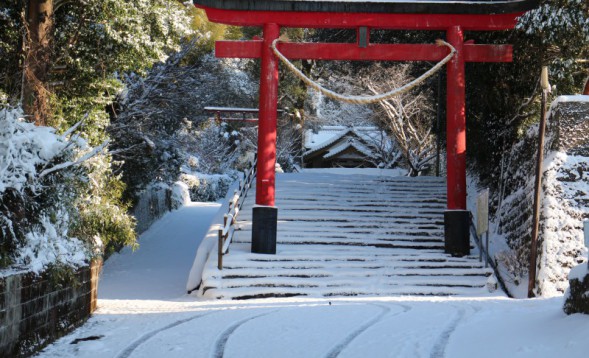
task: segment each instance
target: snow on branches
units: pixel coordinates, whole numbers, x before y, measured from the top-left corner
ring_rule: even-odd
[[[543,0],[539,7],[526,13],[518,19],[517,29],[523,31],[529,38],[527,42],[539,47],[535,52],[542,57],[544,65],[550,65],[551,74],[560,80],[583,73],[587,73],[583,66],[583,62],[589,54],[589,3],[585,0]]]
[[[74,130],[69,130],[63,135],[57,135],[54,128],[38,126],[23,121],[23,112],[19,109],[1,109],[0,114],[0,168],[0,194],[4,193],[7,188],[12,188],[20,192],[26,187],[30,188],[35,193],[38,188],[38,179],[56,171],[80,164],[101,152],[109,142],[106,142],[87,152],[77,159],[73,159],[73,149],[84,150],[88,148],[85,141],[77,135],[66,138]],[[72,157],[72,159],[58,163],[54,162],[61,157]],[[76,124],[73,128],[74,129],[80,124]]]
[[[0,238],[0,268],[14,264],[38,273],[48,266],[54,264],[62,264],[72,266],[81,266],[90,255],[89,249],[92,245],[72,237],[68,232],[78,213],[75,203],[81,187],[89,180],[87,171],[79,166],[102,151],[107,144],[106,142],[93,149],[76,133],[79,123],[61,135],[57,135],[54,128],[36,126],[23,120],[22,109],[5,108],[0,110]]]
[[[418,175],[427,168],[435,157],[436,153],[435,137],[432,133],[432,118],[434,114],[431,94],[427,91],[422,89],[399,95],[378,103],[377,116],[385,130],[394,137],[410,169],[410,175]],[[370,72],[378,75],[366,76],[364,80],[368,89],[375,94],[385,91],[389,88],[399,87],[410,78],[411,67],[407,65],[401,65],[390,68],[374,67]]]

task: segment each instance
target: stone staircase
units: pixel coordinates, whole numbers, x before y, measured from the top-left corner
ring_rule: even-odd
[[[266,297],[317,296],[413,295],[442,296],[491,296],[504,295],[499,291],[489,293],[486,283],[493,270],[483,268],[475,256],[456,258],[444,253],[443,215],[446,203],[444,178],[428,177],[384,177],[354,174],[346,175],[304,172],[277,175],[276,204],[278,208],[278,242],[276,255],[251,254],[251,216],[255,194],[251,191],[238,218],[236,236],[228,254],[224,256],[224,270],[217,270],[216,255],[212,254],[205,266],[200,293],[203,297],[241,299]]]

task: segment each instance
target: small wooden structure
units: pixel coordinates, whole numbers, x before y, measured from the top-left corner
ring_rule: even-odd
[[[335,126],[337,127],[323,127],[315,137],[311,130],[305,133],[305,151],[303,155],[304,168],[335,168],[339,167],[348,168],[375,168],[378,160],[378,155],[376,145],[377,139],[372,137],[380,134],[378,129],[374,127],[366,128],[360,128]],[[326,136],[325,132],[332,132]]]
[[[468,240],[469,213],[466,209],[466,155],[465,62],[512,62],[512,45],[480,45],[464,41],[464,31],[496,31],[513,29],[519,16],[538,5],[538,0],[499,0],[495,1],[473,0],[349,0],[345,1],[309,0],[192,0],[196,6],[205,10],[209,21],[231,25],[263,27],[263,38],[249,41],[217,41],[215,56],[229,58],[261,58],[260,93],[260,117],[258,131],[258,171],[256,183],[256,208],[259,213],[267,209],[275,219],[275,176],[278,87],[278,59],[272,48],[273,42],[279,38],[281,27],[356,29],[357,43],[303,43],[277,42],[277,50],[289,59],[395,61],[440,61],[449,54],[448,49],[431,44],[370,44],[370,29],[444,31],[448,43],[457,51],[447,65],[447,140],[447,209],[445,219],[446,239],[458,237],[462,240]],[[253,225],[262,231],[254,231],[253,236],[271,236],[276,234],[275,223],[254,213]]]

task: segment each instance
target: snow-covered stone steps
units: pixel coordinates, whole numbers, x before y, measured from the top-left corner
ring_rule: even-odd
[[[337,227],[322,227],[321,231],[313,232],[292,232],[288,231],[289,227],[294,229],[295,225],[284,225],[281,221],[279,224],[285,232],[284,237],[315,238],[336,238],[359,239],[373,238],[405,241],[409,240],[418,241],[443,241],[443,231],[438,228],[431,225],[426,226],[424,225],[413,228],[404,223],[399,223],[395,221],[390,221],[385,224],[398,226],[398,230],[394,232],[381,230],[376,230],[373,232],[359,231],[349,232],[345,229],[341,229]],[[246,238],[249,232],[251,236],[251,225],[248,225],[246,229],[238,229],[241,237],[245,242],[250,242]],[[425,236],[421,238],[416,238],[416,236]],[[322,224],[324,222],[316,222]]]
[[[213,297],[222,298],[224,293],[231,289],[232,294],[231,298],[237,300],[276,297],[286,297],[307,296],[316,297],[320,296],[327,297],[345,297],[368,296],[440,296],[444,297],[453,296],[464,296],[469,297],[485,295],[486,288],[482,287],[442,287],[434,286],[382,285],[376,288],[348,288],[334,287],[330,288],[310,287],[284,287],[278,286],[262,287],[258,286],[250,287],[237,287],[222,290],[216,289],[211,289],[205,292],[205,297]]]
[[[350,203],[357,206],[376,207],[391,209],[389,201],[396,203],[403,199],[394,200],[390,199],[393,196],[387,196],[386,198],[376,197],[370,200],[364,196],[356,200],[343,200],[339,197],[336,196],[330,197],[324,195],[319,199],[313,196],[303,194],[303,193],[295,195],[286,195],[286,192],[284,196],[277,200],[278,203],[283,202],[293,206],[298,205],[306,206],[310,202],[316,203],[317,207],[330,206],[339,203]],[[407,206],[438,208],[445,208],[445,195],[440,195],[440,199],[435,199],[429,198],[427,199],[407,201]]]
[[[288,277],[283,283],[260,283],[257,278],[242,278],[238,280],[229,281],[226,286],[227,289],[244,287],[284,287],[307,288],[316,288],[325,291],[340,291],[344,290],[349,291],[361,292],[361,287],[354,287],[354,280],[340,280],[327,277],[323,278],[323,281],[329,281],[329,284],[320,284],[318,280],[314,280],[309,283],[309,279],[303,278]],[[439,283],[432,283],[432,279],[429,277],[419,279],[414,277],[410,277],[403,279],[399,277],[390,278],[389,282],[382,282],[376,283],[380,287],[390,288],[391,287],[437,287],[454,288],[458,287],[463,288],[482,288],[484,285],[473,285],[473,281],[466,278],[461,280],[457,279],[453,280],[447,279]],[[441,281],[444,277],[436,277],[436,281]],[[450,295],[455,293],[451,290],[446,290]],[[231,284],[235,281],[235,285]]]
[[[236,225],[237,230],[229,254],[225,255],[223,271],[216,269],[216,255],[211,255],[203,273],[200,294],[205,297],[242,299],[263,297],[401,295],[461,296],[502,295],[497,292],[490,294],[486,287],[488,277],[493,273],[473,257],[457,258],[444,254],[443,214],[445,209],[445,183],[443,179],[427,177],[410,178],[404,177],[385,178],[373,176],[300,173],[277,175],[276,205],[278,209],[278,242],[276,255],[260,255],[250,253],[251,237],[251,214],[255,196],[253,189],[245,202]]]
[[[366,192],[354,194],[355,193],[349,193],[345,200],[338,200],[342,194],[346,195],[346,191],[337,192],[331,191],[327,191],[320,196],[325,199],[324,203],[337,202],[341,202],[342,204],[349,203],[353,203],[357,200],[361,200],[366,203],[379,204],[385,204],[393,202],[405,203],[409,204],[413,202],[431,204],[439,204],[445,202],[445,195],[440,194],[436,196],[433,196],[427,199],[413,198],[416,200],[411,200],[412,195],[408,194],[403,194],[393,195],[389,193],[382,193],[388,196],[385,199],[381,196],[374,195],[368,191]],[[294,192],[288,196],[284,197],[284,202],[291,198],[299,200],[304,200],[306,196],[303,192],[299,193],[294,193]],[[412,193],[416,195],[420,193]],[[376,188],[372,190],[378,190]]]

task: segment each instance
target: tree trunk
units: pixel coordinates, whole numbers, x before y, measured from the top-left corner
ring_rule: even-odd
[[[27,13],[26,11],[27,33],[24,69],[23,98],[23,107],[26,115],[38,125],[46,125],[49,117],[48,96],[47,84],[53,32],[53,10],[54,0],[28,0]]]

